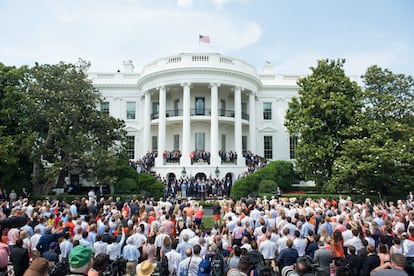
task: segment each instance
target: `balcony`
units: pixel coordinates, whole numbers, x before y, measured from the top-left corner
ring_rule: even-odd
[[[190,109],[190,116],[211,116],[211,109]],[[176,117],[183,116],[183,110],[181,109],[169,109],[171,110],[166,110],[166,117]],[[218,114],[221,118],[222,117],[234,118],[235,116],[234,110],[231,110],[219,109]],[[156,112],[151,114],[151,120],[157,119],[159,118],[159,114],[160,113]],[[249,114],[242,112],[242,119],[248,121],[249,119]]]

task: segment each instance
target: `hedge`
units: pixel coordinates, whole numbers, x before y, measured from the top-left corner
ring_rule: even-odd
[[[252,174],[234,183],[232,187],[231,194],[233,198],[237,199],[248,196],[249,194],[254,195],[258,195],[260,183],[262,183],[262,190],[266,185],[266,192],[268,189],[271,182],[275,183],[273,190],[275,190],[278,185],[282,191],[290,190],[294,179],[294,174],[293,163],[286,161],[273,161],[266,166],[258,170]]]

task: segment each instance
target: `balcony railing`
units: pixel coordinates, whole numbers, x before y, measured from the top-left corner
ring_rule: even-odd
[[[196,109],[190,109],[190,115],[193,116],[210,116],[211,114],[211,110],[209,109],[203,108],[205,109],[198,108],[194,108]]]
[[[211,116],[211,109],[190,109],[190,115],[193,116]],[[174,117],[183,116],[183,110],[181,109],[169,109],[171,110],[166,110],[166,117]],[[234,118],[235,116],[234,110],[229,110],[219,109],[218,114],[222,117],[227,117]],[[159,117],[159,112],[155,112],[151,114],[151,120],[158,119]],[[245,120],[249,120],[249,114],[242,112],[242,119]]]

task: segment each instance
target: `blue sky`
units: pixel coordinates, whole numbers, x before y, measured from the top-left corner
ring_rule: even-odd
[[[123,60],[133,60],[137,73],[146,64],[158,58],[185,52],[213,52],[240,58],[252,64],[260,71],[267,60],[274,65],[275,72],[285,74],[309,74],[309,67],[314,66],[319,58],[343,58],[347,60],[345,68],[348,75],[362,75],[370,65],[376,64],[397,73],[414,75],[414,1],[408,0],[285,0],[114,0],[0,0],[0,61],[8,65],[33,65],[35,61],[41,63],[76,62],[79,57],[92,63],[92,71],[115,71],[122,66]],[[210,35],[211,44],[198,44],[198,34]]]

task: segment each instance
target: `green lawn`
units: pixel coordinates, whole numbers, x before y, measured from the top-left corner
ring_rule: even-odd
[[[202,223],[202,231],[205,231],[206,229],[210,229],[214,228],[214,217],[212,216],[203,216]]]

